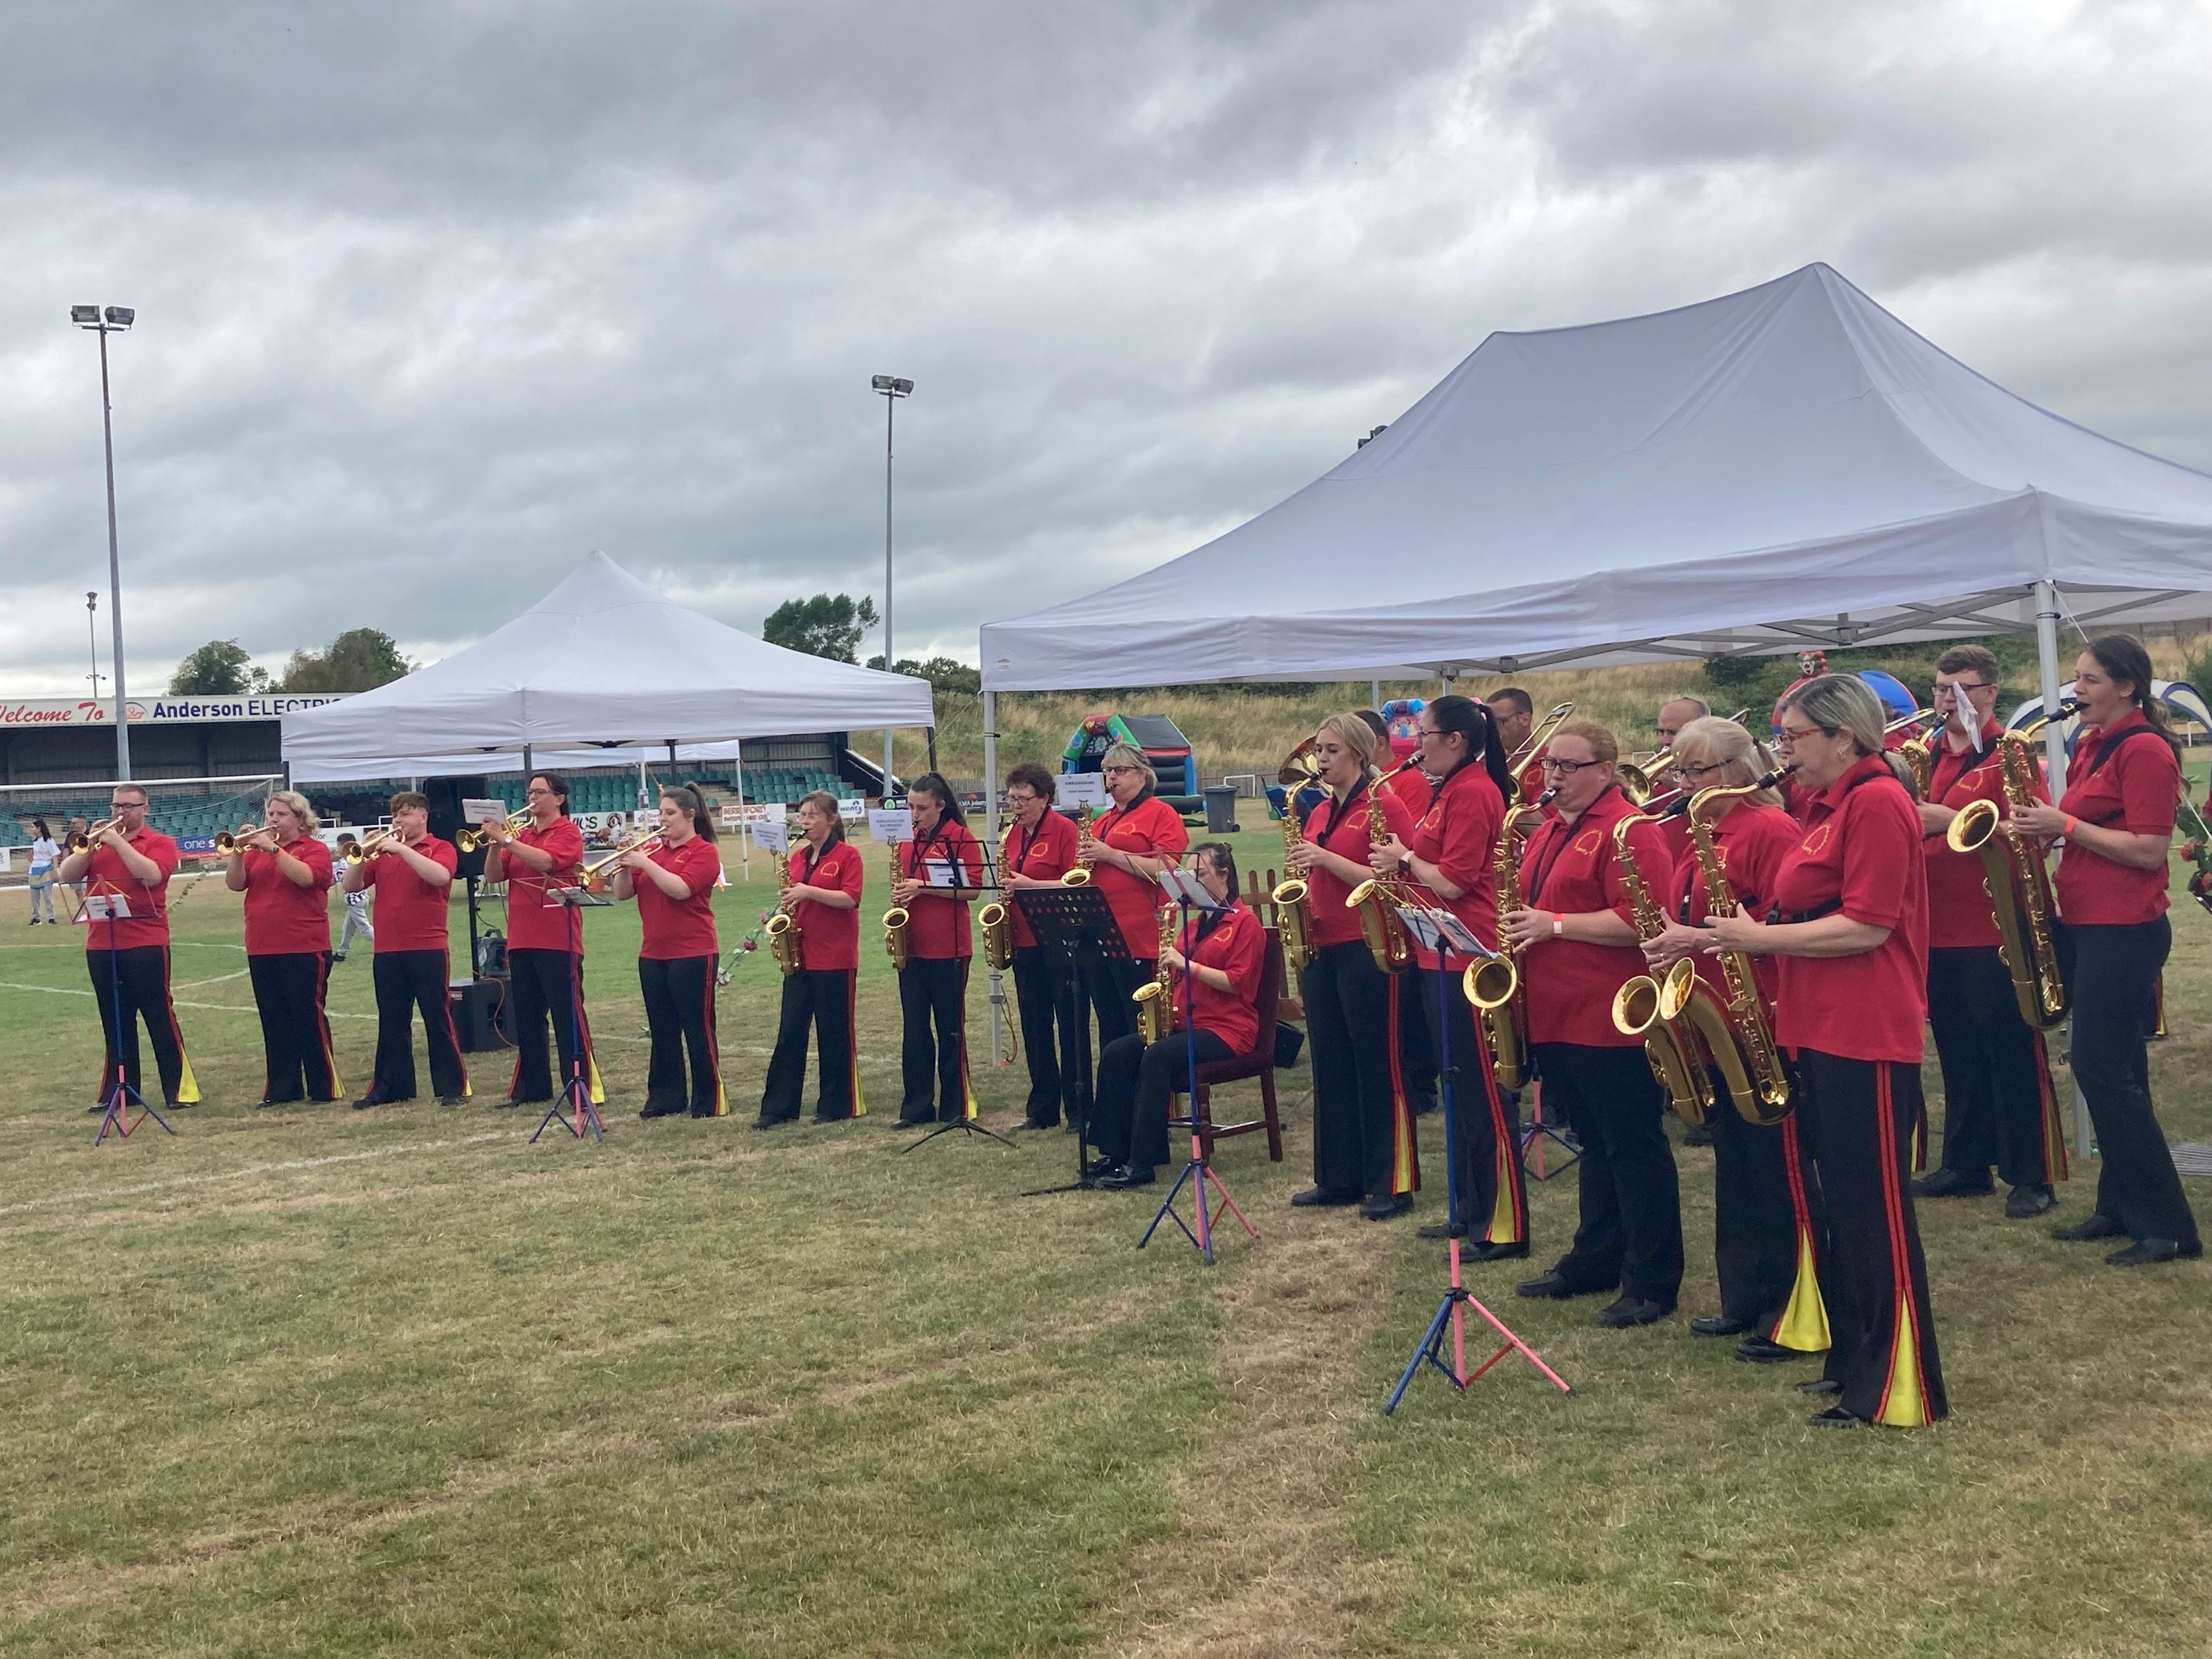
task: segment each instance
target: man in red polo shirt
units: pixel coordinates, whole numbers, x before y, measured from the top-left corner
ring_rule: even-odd
[[[555,890],[578,886],[584,851],[583,832],[567,814],[568,789],[563,777],[538,772],[526,784],[530,823],[511,836],[502,820],[481,826],[489,845],[483,872],[486,882],[507,882],[507,944],[517,1059],[504,1108],[550,1101],[555,1092],[547,1060],[547,1028],[550,1022],[563,1079],[583,1076],[593,1103],[603,1103],[604,1097],[584,1009],[581,975],[583,949],[581,911],[551,896]]]
[[[434,1092],[442,1105],[459,1105],[471,1092],[448,1000],[447,902],[459,858],[452,844],[428,834],[428,799],[417,792],[401,792],[391,797],[392,832],[360,862],[349,863],[342,884],[349,892],[373,886],[378,894],[374,980],[380,1021],[374,1070],[368,1092],[353,1103],[356,1109],[412,1100],[417,1091],[410,1024],[416,1007],[422,1014]]]
[[[111,795],[111,818],[84,851],[72,851],[58,865],[57,879],[66,887],[82,886],[85,899],[121,900],[129,917],[87,921],[87,969],[100,1010],[106,1049],[98,1102],[92,1109],[102,1110],[119,1082],[133,1097],[143,1100],[137,1032],[142,1017],[153,1049],[167,1106],[196,1104],[200,1098],[171,1002],[166,888],[180,860],[177,842],[147,824],[148,798],[142,786],[128,782],[116,785]]]

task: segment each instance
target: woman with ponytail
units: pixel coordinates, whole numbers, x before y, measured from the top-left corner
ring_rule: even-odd
[[[712,821],[702,793],[693,786],[672,785],[662,788],[659,807],[659,846],[634,849],[622,857],[613,875],[612,895],[619,901],[637,900],[641,931],[639,971],[650,1037],[647,1097],[640,1117],[649,1119],[686,1111],[694,1118],[726,1115],[726,1097],[720,1073],[714,1004],[719,943],[710,902],[721,870]]]

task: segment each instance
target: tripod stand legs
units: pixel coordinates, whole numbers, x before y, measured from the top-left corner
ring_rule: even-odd
[[[1527,1344],[1462,1284],[1460,1246],[1455,1239],[1449,1247],[1450,1281],[1437,1310],[1384,1406],[1383,1414],[1392,1414],[1425,1364],[1434,1367],[1461,1393],[1509,1354],[1518,1352],[1565,1395],[1575,1391]],[[1465,1320],[1468,1309],[1481,1316],[1503,1340],[1502,1345],[1470,1373],[1466,1367]],[[1451,1362],[1447,1364],[1443,1352],[1448,1331],[1452,1346]]]
[[[1146,1247],[1163,1220],[1171,1219],[1209,1266],[1217,1260],[1212,1243],[1212,1226],[1207,1212],[1206,1189],[1209,1182],[1222,1205],[1255,1241],[1259,1235],[1206,1160],[1194,1157],[1186,1163],[1137,1245],[1139,1250]],[[1174,1208],[1186,1182],[1191,1183],[1194,1200],[1195,1229]]]
[[[940,1136],[952,1131],[962,1131],[972,1136],[983,1136],[1011,1150],[1013,1144],[1001,1134],[972,1120],[963,1117],[939,1123],[913,1142],[900,1149],[901,1156],[909,1153]]]

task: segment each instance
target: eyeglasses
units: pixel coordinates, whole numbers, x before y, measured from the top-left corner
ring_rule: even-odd
[[[543,797],[552,798],[556,792],[542,787],[532,787],[526,790],[526,795],[532,798]]]
[[[1129,765],[1109,765],[1102,768],[1102,775],[1109,776],[1138,772],[1139,769]]]
[[[1705,777],[1724,769],[1726,763],[1717,763],[1702,766],[1694,766],[1677,762],[1674,769],[1682,777],[1691,779]]]
[[[1818,732],[1832,738],[1836,735],[1837,728],[1821,726],[1794,727],[1785,726],[1778,728],[1778,741],[1792,746]]]
[[[1612,763],[1601,761],[1582,762],[1562,759],[1547,756],[1541,760],[1540,766],[1545,772],[1570,777],[1583,769]]]
[[[1933,689],[1933,696],[1940,697],[1948,693],[1954,695],[1967,693],[1977,690],[1988,689],[1996,683],[1986,682],[1959,682],[1949,684],[1936,684]]]

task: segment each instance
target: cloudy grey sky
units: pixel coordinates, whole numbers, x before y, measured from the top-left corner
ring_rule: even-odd
[[[135,305],[141,328],[112,345],[131,685],[156,690],[180,653],[231,635],[265,663],[364,623],[434,659],[509,618],[597,546],[662,587],[748,630],[782,599],[826,588],[880,592],[883,410],[872,372],[918,382],[899,414],[899,653],[974,656],[976,624],[1073,597],[1188,550],[1323,472],[1496,329],[1538,327],[1668,307],[1826,260],[1936,343],[2039,404],[2156,453],[2212,469],[2212,7],[2184,0],[1527,3],[1521,0],[1266,0],[1261,3],[509,3],[12,6],[0,28],[0,696],[83,690],[85,590],[106,587],[95,347],[66,323],[72,301]]]

